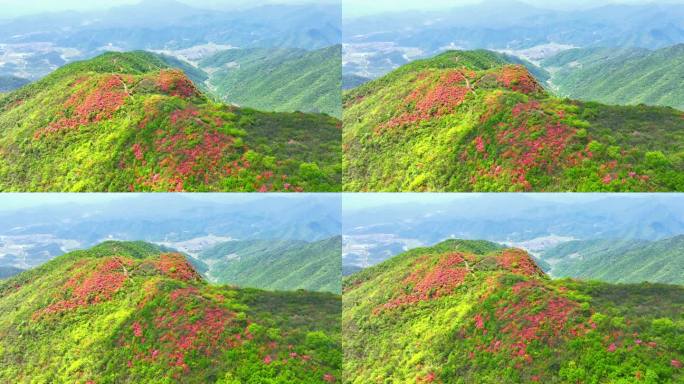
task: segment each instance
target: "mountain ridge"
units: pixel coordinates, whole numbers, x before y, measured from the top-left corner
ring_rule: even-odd
[[[238,382],[270,380],[295,380],[322,384],[339,375],[339,296],[312,292],[273,292],[208,285],[181,254],[164,252],[150,243],[109,241],[87,250],[75,251],[0,283],[0,306],[5,314],[0,321],[0,354],[5,362],[0,370],[0,379],[21,383],[48,381],[85,383],[99,381],[170,382],[180,380],[190,383],[215,382],[229,384]],[[295,321],[291,320],[294,313],[307,313],[309,317]]]
[[[620,285],[572,280],[550,280],[537,266],[527,252],[484,241],[450,240],[432,246],[412,250],[345,278],[343,285],[343,339],[345,380],[353,384],[380,381],[430,383],[522,383],[539,382],[572,383],[597,380],[661,382],[674,383],[682,378],[682,353],[674,339],[683,326],[677,321],[684,304],[681,297],[684,287],[660,284]]]
[[[0,190],[70,191],[186,190],[201,191],[338,190],[340,177],[335,152],[339,152],[339,121],[328,116],[298,113],[269,113],[212,103],[180,70],[172,69],[161,57],[145,52],[108,53],[91,60],[68,64],[47,77],[0,98],[0,151],[5,157],[0,163]],[[51,157],[55,160],[49,163],[44,160]]]
[[[605,191],[675,191],[684,189],[679,171],[684,165],[679,155],[682,145],[681,128],[684,124],[683,112],[667,108],[638,106],[634,107],[611,106],[560,99],[549,94],[523,65],[509,63],[505,57],[485,50],[471,51],[450,51],[430,59],[418,60],[344,94],[343,100],[345,109],[343,146],[344,190],[349,191]]]

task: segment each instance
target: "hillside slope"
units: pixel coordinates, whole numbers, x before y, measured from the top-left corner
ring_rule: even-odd
[[[684,287],[663,285],[612,285],[603,283],[566,280],[549,280],[526,252],[518,249],[505,249],[490,242],[450,240],[432,247],[415,249],[348,277],[343,281],[343,318],[344,382],[351,383],[536,383],[678,383],[684,380],[683,360],[684,325],[681,316],[684,306]]]
[[[311,243],[293,240],[262,240],[232,241],[220,244],[201,252],[197,257],[206,267],[202,272],[210,281],[227,284],[273,290],[292,290],[303,289],[315,291],[325,291],[341,294],[341,236]]]
[[[289,48],[276,48],[232,49],[218,53],[201,61],[198,66],[210,75],[207,82],[215,94],[226,102],[262,110],[288,112],[300,111],[307,112],[325,113],[338,118],[342,117],[341,98],[341,44],[313,51]]]
[[[583,100],[597,101],[602,103],[635,105],[640,104],[668,106],[684,110],[684,91],[681,86],[684,81],[684,44],[681,44],[655,51],[635,48],[629,49],[601,48],[575,49],[563,52],[543,61],[542,65],[553,73],[552,82],[560,95]]]
[[[257,191],[290,190],[327,191],[340,189],[340,122],[329,116],[298,113],[267,113],[217,104],[207,99],[181,71],[170,68],[159,56],[143,52],[104,54],[94,59],[65,66],[43,79],[0,98],[0,191]]]
[[[344,190],[349,191],[675,191],[684,190],[684,113],[673,109],[641,106],[621,107],[559,99],[550,95],[522,65],[508,63],[507,57],[487,51],[450,51],[430,59],[417,61],[344,94],[343,170]]]
[[[541,255],[542,260],[550,264],[550,273],[557,277],[569,277],[587,279],[593,279],[616,283],[637,283],[645,281],[684,285],[684,236],[680,236],[656,241],[618,241],[614,239],[608,239],[567,242],[545,251]]]
[[[158,248],[146,243],[106,242],[91,249],[65,254],[37,268],[0,283],[0,360],[0,381],[18,383],[55,382],[83,383],[146,382],[223,383],[228,384],[254,382],[284,383],[289,382],[324,383],[337,376],[341,360],[339,320],[341,299],[336,295],[306,292],[286,293],[207,285],[180,254],[160,252]]]

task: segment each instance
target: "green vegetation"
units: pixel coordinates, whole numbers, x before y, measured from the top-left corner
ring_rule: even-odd
[[[337,45],[314,51],[290,48],[275,48],[233,49],[221,52],[203,60],[199,64],[200,68],[211,75],[207,82],[214,93],[226,102],[262,110],[290,112],[295,111],[325,113],[338,118],[342,117],[341,96],[341,45]]]
[[[206,98],[180,70],[170,69],[162,57],[144,52],[108,53],[91,60],[64,66],[42,80],[0,97],[0,191],[336,191],[341,189],[340,121],[324,115],[297,113],[267,113],[215,103]]]
[[[632,105],[641,103],[651,105],[669,106],[684,110],[684,89],[680,86],[684,80],[684,44],[680,44],[654,51],[636,48],[626,48],[622,49],[606,48],[575,49],[562,52],[544,61],[542,65],[553,73],[551,80],[558,93],[568,97],[611,104],[627,104]]]
[[[180,254],[162,252],[154,246],[144,243],[107,242],[88,250],[67,253],[41,266],[0,283],[0,361],[0,381],[16,383],[223,383],[326,383],[339,377],[342,357],[340,339],[340,297],[329,293],[297,292],[270,292],[206,284]]]
[[[293,240],[254,240],[225,242],[202,252],[197,257],[201,263],[198,267],[204,276],[213,282],[272,290],[293,290],[302,289],[314,291],[325,291],[341,294],[341,269],[340,260],[342,243],[341,236],[312,243]]]
[[[343,315],[344,383],[484,383],[621,383],[675,384],[684,381],[684,287],[659,284],[617,285],[595,282],[548,279],[525,251],[517,249],[505,249],[489,242],[450,240],[432,247],[415,249],[348,277],[343,281]]]
[[[684,113],[670,108],[639,106],[614,106],[560,99],[549,94],[522,64],[510,64],[507,57],[491,51],[450,51],[430,59],[413,62],[381,78],[344,93],[343,171],[344,191],[680,191],[684,190]]]
[[[585,279],[593,279],[616,283],[638,283],[643,281],[684,285],[684,235],[657,241],[624,240],[606,239],[565,242],[542,253],[541,258],[550,265],[549,273],[556,277],[569,277]]]

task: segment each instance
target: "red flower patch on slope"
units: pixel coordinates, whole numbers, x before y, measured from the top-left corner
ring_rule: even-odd
[[[201,277],[190,264],[183,255],[176,253],[164,253],[160,255],[159,260],[155,262],[155,267],[165,275],[175,279],[186,281],[200,280]]]
[[[199,92],[194,85],[181,70],[173,69],[165,70],[160,71],[157,81],[157,84],[162,91],[170,95],[186,98],[199,95]]]
[[[169,366],[169,376],[178,379],[184,373],[189,372],[191,368],[186,361],[189,355],[195,356],[199,354],[211,359],[219,356],[220,351],[242,345],[240,334],[241,325],[236,323],[235,313],[213,303],[201,295],[198,289],[194,287],[173,289],[167,296],[168,303],[157,307],[152,320],[133,323],[130,332],[123,335],[120,342],[124,348],[130,348],[134,358],[130,365],[139,362],[146,365],[152,363]]]
[[[506,249],[497,256],[497,261],[498,265],[511,272],[527,276],[544,276],[544,272],[539,268],[528,253],[520,249]]]
[[[384,309],[390,309],[422,301],[434,299],[451,294],[455,288],[461,285],[464,281],[469,271],[465,264],[465,259],[463,254],[457,253],[454,253],[443,256],[435,266],[423,266],[404,279],[403,283],[408,286],[412,287],[410,293],[405,293],[374,309],[374,314],[377,314]]]
[[[73,129],[85,125],[98,122],[112,117],[115,112],[122,106],[129,95],[126,89],[126,83],[132,81],[131,76],[110,75],[99,80],[93,90],[85,86],[74,93],[62,106],[63,110],[60,114],[60,118],[34,134],[34,138],[38,139],[47,134],[67,129]]]
[[[514,91],[528,94],[542,91],[543,89],[535,79],[524,66],[520,65],[504,66],[497,75],[497,81],[504,85],[506,87]]]
[[[128,277],[128,272],[127,267],[133,266],[133,261],[127,258],[115,257],[110,257],[101,261],[93,271],[79,271],[63,285],[62,289],[66,297],[59,301],[50,305],[47,307],[34,313],[33,318],[36,319],[44,315],[52,313],[58,313],[73,309],[103,302],[108,300],[121,288]],[[88,267],[88,263],[84,263],[84,268]]]
[[[454,109],[463,102],[468,94],[471,90],[468,86],[469,82],[467,76],[474,77],[475,75],[472,71],[460,70],[454,70],[443,74],[434,86],[425,83],[416,89],[404,99],[404,103],[405,107],[410,110],[396,117],[381,125],[376,132],[377,133],[384,129],[393,128],[410,124],[451,113]]]
[[[511,358],[520,359],[528,363],[533,361],[534,351],[529,349],[534,344],[536,349],[540,344],[550,346],[557,345],[560,341],[573,338],[587,332],[591,327],[586,325],[586,319],[579,313],[579,304],[545,287],[538,280],[530,280],[517,283],[511,287],[510,293],[495,300],[493,313],[475,315],[470,326],[463,329],[462,334],[472,333],[477,351],[489,353],[508,353]],[[486,322],[482,319],[491,319]]]

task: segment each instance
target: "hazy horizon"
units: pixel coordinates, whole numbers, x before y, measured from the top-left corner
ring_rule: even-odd
[[[365,0],[342,0],[343,14],[343,18],[352,18],[392,12],[413,11],[433,11],[458,7],[486,2],[492,2],[501,3],[509,0],[429,0],[418,2],[411,0],[375,0],[371,5]],[[510,0],[510,2],[523,2],[540,8],[560,10],[573,10],[595,8],[606,5],[617,4],[637,5],[646,4],[684,4],[684,1],[678,0],[558,0],[551,4],[547,1],[543,0]]]
[[[4,19],[45,13],[71,11],[84,12],[101,11],[125,5],[131,5],[147,1],[162,2],[166,1],[171,2],[177,1],[200,9],[229,10],[231,9],[252,8],[263,5],[272,4],[306,4],[311,3],[326,4],[334,2],[334,0],[327,0],[323,1],[317,0],[111,0],[105,3],[95,2],[84,2],[81,0],[64,0],[57,2],[46,0],[0,0],[0,5],[3,9],[0,15],[0,19]]]

